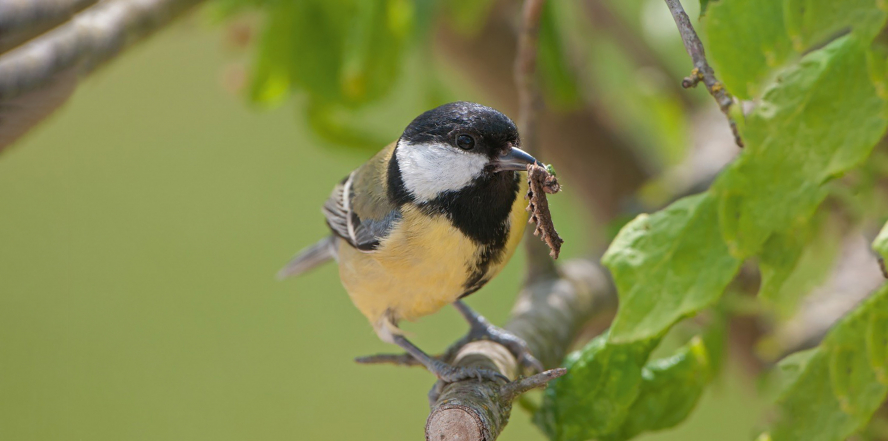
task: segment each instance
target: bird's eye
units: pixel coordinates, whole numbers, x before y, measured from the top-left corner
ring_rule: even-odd
[[[475,145],[475,141],[473,137],[469,135],[462,134],[457,136],[456,141],[457,146],[461,149],[466,150],[471,150]]]

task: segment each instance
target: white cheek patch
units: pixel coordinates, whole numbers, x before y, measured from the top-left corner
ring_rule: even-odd
[[[434,199],[441,193],[448,191],[457,191],[469,185],[476,177],[480,176],[484,168],[489,161],[486,156],[478,154],[460,151],[451,146],[439,143],[418,145],[414,145],[404,142],[400,142],[396,150],[396,155],[402,179],[406,188],[418,202],[426,202]]]

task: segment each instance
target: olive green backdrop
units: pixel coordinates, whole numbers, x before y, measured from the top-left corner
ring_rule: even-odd
[[[272,276],[295,251],[327,233],[319,209],[334,183],[365,159],[369,153],[321,145],[310,136],[291,107],[259,112],[225,91],[219,78],[232,55],[224,50],[220,33],[190,20],[172,27],[87,80],[61,112],[0,157],[0,440],[422,440],[431,376],[422,370],[385,366],[357,366],[352,357],[394,349],[378,341],[367,322],[351,305],[332,266],[295,280],[279,282]],[[751,382],[727,375],[705,398],[691,420],[675,430],[651,435],[647,439],[749,440],[762,413]],[[521,281],[521,256],[497,279],[468,301],[498,324],[505,320]],[[466,326],[451,309],[406,327],[420,346],[435,353],[466,331]],[[577,256],[590,228],[600,228],[570,209],[570,182],[565,183],[567,192],[552,199],[557,223],[567,240],[565,257]],[[517,408],[501,440],[542,440],[524,412]],[[409,121],[385,121],[399,129]]]

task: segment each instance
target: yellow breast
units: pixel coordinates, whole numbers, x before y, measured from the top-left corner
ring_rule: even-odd
[[[374,253],[363,253],[342,242],[339,251],[340,277],[353,302],[376,328],[385,318],[394,323],[401,319],[412,320],[430,314],[455,301],[466,292],[466,284],[483,250],[474,242],[462,233],[443,215],[430,216],[411,205],[405,205],[402,211],[402,219]],[[526,184],[522,176],[522,184],[509,216],[509,234],[501,258],[487,267],[484,279],[489,280],[505,266],[520,242],[528,217],[525,198]]]

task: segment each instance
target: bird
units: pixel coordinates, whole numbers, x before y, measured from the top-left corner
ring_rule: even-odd
[[[338,261],[339,277],[352,302],[369,321],[381,341],[397,345],[445,383],[474,378],[504,378],[499,373],[482,369],[453,366],[429,355],[408,340],[397,324],[402,321],[414,321],[452,304],[470,324],[469,341],[488,339],[503,344],[527,367],[542,370],[523,340],[491,324],[461,300],[477,291],[501,271],[520,243],[529,217],[522,196],[527,191],[526,165],[541,163],[520,148],[520,137],[515,123],[503,113],[481,104],[462,101],[445,104],[420,114],[407,125],[401,136],[339,182],[321,209],[332,234],[300,252],[277,274],[282,278],[298,275],[329,261]]]

